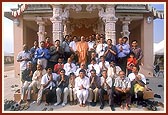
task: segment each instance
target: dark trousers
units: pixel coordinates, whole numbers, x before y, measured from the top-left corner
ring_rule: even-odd
[[[127,61],[127,57],[122,57],[124,58],[118,58],[117,63],[117,64],[122,70],[123,71],[126,73],[126,69]]]
[[[54,71],[54,66],[57,62],[48,61],[47,66],[47,68],[52,68],[53,73]]]
[[[49,89],[51,88],[46,88],[48,89],[45,89],[44,93],[46,96],[46,103],[51,103],[56,102],[56,88],[52,88],[52,90]]]
[[[64,52],[64,63],[66,63],[68,58],[71,56],[71,52]]]
[[[113,93],[112,89],[108,89],[106,92],[103,88],[100,88],[98,92],[99,96],[100,105],[104,105],[104,95],[106,95],[107,94],[109,98],[109,106],[113,106],[114,104],[114,100]]]
[[[122,98],[124,96],[126,96],[126,102],[129,106],[131,103],[131,96],[130,92],[125,93],[115,90],[115,92],[118,104],[121,105],[122,101],[123,101]]]

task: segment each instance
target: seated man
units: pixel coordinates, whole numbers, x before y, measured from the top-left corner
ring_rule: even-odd
[[[58,63],[54,65],[54,72],[58,74],[60,74],[60,70],[64,68],[63,59],[64,58],[60,57],[58,59]]]
[[[109,98],[109,106],[110,106],[112,111],[115,111],[114,104],[114,100],[112,88],[112,78],[107,76],[107,72],[108,71],[104,70],[102,71],[101,84],[99,91],[99,95],[100,105],[100,109],[103,109],[104,107],[104,95],[107,94]]]
[[[82,107],[86,107],[86,101],[88,97],[88,92],[89,86],[90,84],[89,83],[89,79],[87,76],[86,78],[85,71],[86,70],[82,69],[79,71],[79,78],[78,76],[75,80],[75,88],[77,92],[77,97],[79,100],[80,105],[78,106]]]
[[[91,62],[88,66],[88,76],[90,76],[90,72],[92,69],[96,70],[96,75],[99,76],[100,76],[100,68],[98,64],[97,64],[95,59],[91,59]]]
[[[110,76],[113,80],[114,79],[118,76],[119,72],[120,70],[121,72],[121,68],[120,67],[116,65],[114,61],[112,61],[111,60],[110,65],[108,68],[108,73],[107,71],[109,78]]]
[[[56,82],[58,75],[56,73],[52,73],[52,69],[50,68],[48,68],[47,71],[48,72],[44,75],[43,76],[41,82],[41,87],[38,93],[37,102],[38,106],[39,105],[42,99],[42,95],[45,94],[46,94],[46,104],[44,105],[48,105],[52,102],[53,102],[54,97],[55,99],[56,92],[55,94],[56,88],[56,84],[57,80]]]
[[[117,101],[121,108],[122,109],[124,109],[124,106],[122,104],[122,97],[125,96],[126,96],[126,109],[129,110],[130,108],[129,106],[131,102],[131,95],[130,93],[131,83],[128,77],[125,76],[125,72],[124,71],[120,71],[119,73],[119,77],[116,78],[115,81],[114,85],[115,89],[115,93],[117,97]]]
[[[105,61],[105,57],[103,56],[101,56],[100,59],[99,65],[101,73],[103,70],[108,70],[109,65],[110,66],[108,61]]]
[[[65,75],[69,76],[71,72],[72,74],[72,72],[75,73],[76,71],[76,65],[73,63],[72,62],[71,58],[68,58],[67,63],[65,64],[63,69],[66,70],[65,73]]]
[[[56,106],[60,104],[61,100],[61,97],[63,93],[63,101],[62,106],[64,107],[67,103],[68,89],[68,84],[69,80],[68,82],[68,76],[65,75],[65,71],[66,70],[62,69],[60,70],[60,74],[57,79],[57,86],[56,93],[57,99],[57,103],[53,104]]]
[[[21,98],[19,102],[17,103],[20,104],[22,103],[27,90],[29,85],[30,85],[32,81],[33,71],[32,67],[32,63],[30,60],[27,64],[27,69],[25,69],[22,73],[22,79],[25,81],[22,87],[21,88]]]
[[[76,105],[77,103],[77,97],[75,87],[75,79],[76,77],[74,73],[70,73],[69,82],[69,87],[68,85],[69,89],[70,101],[70,105]]]
[[[83,69],[86,71],[86,77],[87,75],[87,71],[85,63],[82,62],[80,65],[80,68],[77,69],[75,73],[76,76],[79,76],[79,72],[82,68]]]
[[[96,106],[97,99],[98,95],[98,91],[100,87],[100,76],[99,78],[96,74],[96,69],[95,71],[94,69],[90,71],[91,74],[90,79],[90,83],[89,94],[88,101],[89,101],[91,106]]]
[[[42,68],[42,65],[38,64],[37,66],[37,70],[33,73],[32,82],[28,87],[27,93],[28,92],[27,100],[30,100],[31,92],[32,88],[33,89],[33,93],[37,93],[35,92],[39,91],[41,84],[41,80],[43,75],[46,74],[46,70]]]
[[[132,99],[138,102],[136,103],[139,104],[143,101],[143,92],[145,88],[148,89],[146,85],[146,79],[144,75],[140,73],[139,74],[139,70],[138,67],[134,66],[132,69],[132,73],[129,74],[128,77],[130,79],[131,83],[131,91]]]

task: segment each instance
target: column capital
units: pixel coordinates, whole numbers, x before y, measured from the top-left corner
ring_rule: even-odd
[[[102,20],[106,23],[112,22],[115,23],[118,19],[115,15],[115,5],[106,5],[106,8],[104,12],[104,9],[99,10],[99,17],[103,19]]]
[[[41,25],[45,25],[45,19],[44,21],[43,17],[36,17],[35,22],[36,20],[37,24]]]
[[[129,17],[122,17],[124,18],[120,18],[120,22],[121,20],[123,24],[131,24],[129,23],[133,20]]]

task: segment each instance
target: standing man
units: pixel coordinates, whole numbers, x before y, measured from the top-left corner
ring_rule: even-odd
[[[109,105],[112,111],[115,111],[114,104],[114,100],[112,88],[112,78],[107,76],[107,70],[103,70],[102,72],[102,76],[100,80],[101,80],[101,85],[99,91],[99,95],[100,105],[100,109],[103,109],[104,107],[104,95],[107,94],[109,99]]]
[[[68,91],[69,93],[68,88],[69,81],[68,76],[65,75],[65,71],[66,70],[62,69],[60,70],[60,74],[57,78],[57,86],[56,93],[57,99],[57,103],[53,104],[56,106],[60,104],[61,102],[61,97],[63,94],[63,101],[62,106],[64,107],[67,103],[67,101]]]
[[[77,95],[77,97],[79,100],[80,105],[78,106],[82,107],[86,107],[86,101],[88,97],[89,93],[88,91],[90,83],[89,85],[89,78],[85,76],[85,70],[83,69],[82,68],[79,72],[79,78],[78,76],[75,80],[75,87]]]
[[[53,71],[54,69],[54,65],[58,62],[58,58],[61,57],[63,57],[64,53],[64,51],[62,47],[60,45],[60,41],[58,40],[56,40],[54,46],[51,46],[50,49],[50,58],[48,62],[48,67],[52,68]]]
[[[34,71],[35,70],[37,65],[37,59],[35,59],[35,51],[39,48],[38,45],[38,41],[34,41],[34,45],[30,50],[30,55],[32,60],[33,66]]]
[[[117,51],[118,56],[117,54],[118,58],[118,62],[117,63],[124,72],[126,73],[127,58],[128,54],[129,56],[130,51],[129,47],[127,47],[129,46],[123,43],[123,38],[119,38],[119,43],[120,44],[116,45]]]
[[[96,69],[95,71],[94,69],[90,71],[91,74],[90,79],[90,83],[89,94],[88,101],[89,101],[91,106],[96,106],[97,99],[98,95],[98,91],[100,88],[100,77],[96,75]]]
[[[107,45],[108,45],[105,49],[104,55],[106,58],[104,59],[110,63],[112,61],[116,62],[116,58],[117,52],[116,46],[112,45],[112,40],[110,39],[107,40]]]
[[[67,36],[66,34],[65,39],[62,43],[62,47],[64,50],[64,61],[68,61],[67,60],[70,56],[71,54],[69,45],[70,41],[70,38],[68,34]]]
[[[29,62],[31,60],[30,51],[29,53],[28,48],[26,44],[24,44],[23,47],[23,51],[19,52],[19,54],[17,56],[17,62],[20,62],[20,72],[21,86],[22,86],[24,82],[23,78],[22,73],[27,67],[28,60]]]
[[[44,47],[46,46],[44,45],[45,43],[46,42],[42,41],[40,43],[40,48],[37,49],[35,53],[35,57],[37,60],[37,64],[38,64],[42,65],[45,70],[47,66],[47,62],[50,57],[50,54],[48,49]]]
[[[48,49],[49,50],[52,45],[53,47],[53,45],[50,41],[50,37],[46,37],[44,45],[44,47]]]
[[[130,50],[132,51],[130,52],[133,52],[135,57],[137,61],[137,65],[139,68],[140,63],[141,65],[141,60],[143,57],[143,53],[141,48],[137,46],[139,45],[138,44],[137,40],[133,40],[131,43],[132,46]]]
[[[117,97],[117,101],[121,108],[122,109],[124,109],[124,105],[122,104],[122,100],[121,100],[123,96],[126,96],[126,105],[125,105],[127,110],[128,110],[130,109],[131,97],[130,91],[131,87],[131,82],[129,78],[125,76],[125,72],[124,71],[120,71],[119,74],[119,78],[118,76],[115,80],[114,86],[115,88],[115,93]]]
[[[78,42],[76,47],[77,47],[78,61],[79,64],[83,63],[82,62],[86,64],[87,60],[87,53],[89,46],[88,48],[88,44],[85,40],[85,37],[83,36],[81,36],[81,41]]]
[[[104,56],[105,49],[108,45],[104,42],[104,37],[100,37],[100,43],[97,45],[96,50],[97,55],[98,53],[98,58],[100,58],[103,54]]]

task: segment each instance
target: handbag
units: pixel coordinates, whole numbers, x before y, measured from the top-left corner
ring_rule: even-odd
[[[144,89],[143,98],[143,99],[147,100],[145,99],[154,99],[154,92],[150,89],[148,90]]]

